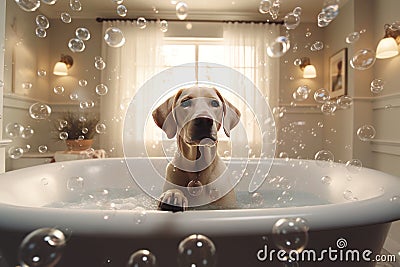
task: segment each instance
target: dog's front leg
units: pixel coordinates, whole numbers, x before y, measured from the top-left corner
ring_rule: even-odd
[[[158,208],[159,210],[176,212],[181,211],[181,212],[186,210],[188,206],[188,201],[186,197],[182,191],[177,189],[170,189],[166,191],[160,196],[160,202],[159,200]]]

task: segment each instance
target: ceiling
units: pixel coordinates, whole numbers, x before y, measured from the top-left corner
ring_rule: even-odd
[[[187,3],[189,10],[187,20],[197,20],[201,19],[216,20],[272,20],[269,15],[259,13],[258,10],[260,0],[183,0]],[[119,18],[116,12],[117,4],[112,0],[80,0],[82,4],[82,11],[78,12],[71,10],[69,6],[69,0],[58,0],[55,4],[50,6],[42,3],[39,11],[51,18],[58,18],[62,12],[69,12],[74,18],[93,18],[97,17],[110,18]],[[136,18],[140,16],[150,19],[176,19],[175,8],[176,1],[166,0],[124,0],[124,4],[127,8],[128,12],[126,18]],[[298,6],[302,8],[302,13],[301,18],[303,22],[316,22],[318,14],[321,10],[324,0],[281,0],[281,6],[278,20],[282,20],[284,16]],[[348,0],[342,0],[341,6]]]

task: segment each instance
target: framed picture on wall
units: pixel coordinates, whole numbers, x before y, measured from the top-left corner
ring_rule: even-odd
[[[347,47],[339,51],[330,57],[329,62],[329,89],[331,98],[336,98],[343,95],[347,94]]]

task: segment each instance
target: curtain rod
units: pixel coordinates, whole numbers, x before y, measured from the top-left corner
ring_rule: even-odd
[[[219,23],[253,23],[274,24],[283,24],[283,21],[260,21],[240,20],[237,21],[233,20],[206,20],[202,19],[194,20],[187,20],[171,19],[166,20],[169,22],[198,22]],[[96,20],[97,22],[110,21],[134,21],[137,19],[133,18],[105,18],[97,17]],[[158,21],[155,19],[145,19],[148,21]]]

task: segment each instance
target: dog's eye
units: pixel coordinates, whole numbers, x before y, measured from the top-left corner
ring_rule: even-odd
[[[191,105],[191,100],[189,99],[185,99],[187,100],[182,101],[180,105],[180,106],[185,108],[186,107],[192,106]]]
[[[212,100],[211,102],[211,106],[214,107],[219,107],[220,105],[220,103],[216,100]]]

